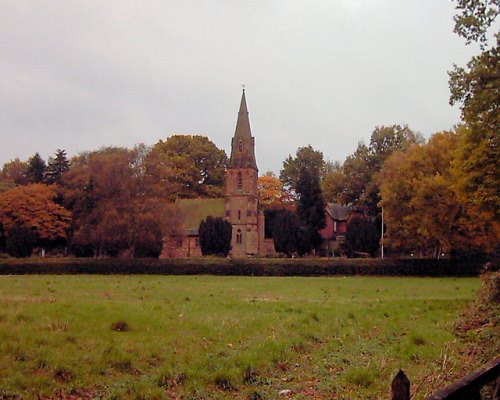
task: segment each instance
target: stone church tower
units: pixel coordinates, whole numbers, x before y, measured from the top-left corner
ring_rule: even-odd
[[[260,207],[258,198],[257,185],[258,170],[255,155],[255,140],[251,133],[244,88],[243,90],[240,107],[234,136],[232,140],[230,161],[227,172],[225,200],[224,199],[225,219],[232,224],[231,256],[235,258],[242,258],[250,256],[262,255],[264,251],[264,215]]]

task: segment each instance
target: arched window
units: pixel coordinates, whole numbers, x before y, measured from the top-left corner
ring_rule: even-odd
[[[241,229],[238,229],[237,231],[236,238],[236,242],[237,244],[241,244],[242,242],[242,236]]]
[[[238,210],[238,220],[241,220],[241,210]]]
[[[238,172],[237,179],[237,185],[238,189],[241,189],[243,185],[242,173],[240,172]]]
[[[238,148],[239,152],[242,152],[243,150],[243,145],[242,140],[239,140],[238,144]]]

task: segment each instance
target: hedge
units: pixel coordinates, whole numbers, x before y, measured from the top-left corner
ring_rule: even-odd
[[[198,275],[202,274],[236,276],[322,276],[345,275],[406,276],[428,276],[435,277],[448,276],[465,277],[478,276],[485,264],[486,259],[417,259],[413,258],[403,259],[324,259],[320,258],[276,259],[256,259],[234,260],[222,258],[176,259],[127,259],[111,258],[103,259],[81,258],[30,258],[26,259],[0,258],[0,275],[45,274],[145,274],[168,275]],[[498,270],[498,261],[488,263],[490,269]]]

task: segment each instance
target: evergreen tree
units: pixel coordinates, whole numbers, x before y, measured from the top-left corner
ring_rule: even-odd
[[[232,227],[230,223],[219,217],[216,218],[209,216],[199,224],[199,238],[201,250],[203,255],[220,255],[226,257],[229,253],[231,246]]]
[[[31,255],[37,240],[37,235],[35,231],[22,225],[16,224],[9,229],[7,233],[6,245],[6,249],[9,255],[20,258],[28,257]]]
[[[32,183],[42,183],[44,180],[46,168],[46,164],[45,162],[38,152],[28,160],[28,169],[27,173],[29,181]]]
[[[326,226],[324,214],[324,203],[320,184],[319,171],[301,168],[298,182],[297,183],[297,193],[300,197],[297,212],[301,222],[302,229],[301,247],[299,253],[303,252],[304,254],[320,247],[322,240],[319,230]]]
[[[273,218],[272,234],[275,250],[278,252],[283,253],[289,256],[298,251],[298,247],[300,230],[300,220],[296,213],[281,208],[281,210],[277,211]]]
[[[65,172],[69,170],[70,163],[67,158],[65,150],[58,149],[55,154],[53,158],[49,158],[48,166],[47,166],[45,174],[45,181],[50,184],[58,183]]]
[[[374,256],[379,247],[380,237],[380,232],[377,228],[375,222],[372,222],[363,217],[354,217],[348,224],[346,235],[346,248],[351,257],[353,252],[363,252],[368,253],[372,256]]]

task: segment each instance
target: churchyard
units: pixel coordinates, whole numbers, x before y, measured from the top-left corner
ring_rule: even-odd
[[[416,400],[480,365],[480,361],[467,351],[467,344],[453,334],[453,325],[465,305],[474,298],[480,284],[479,278],[349,277],[261,277],[101,275],[0,276],[0,398],[21,399],[51,398],[64,399],[92,398],[113,399],[350,399],[387,398],[391,380],[401,367],[411,377]]]

